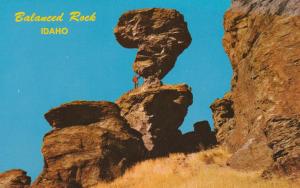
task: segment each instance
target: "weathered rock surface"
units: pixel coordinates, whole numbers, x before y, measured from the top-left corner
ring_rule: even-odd
[[[300,124],[299,117],[297,118],[274,117],[268,121],[265,129],[265,133],[267,137],[269,147],[272,149],[273,153],[272,158],[273,156],[274,163],[265,171],[263,175],[267,176],[275,172],[278,175],[286,174],[290,176],[295,177],[299,176],[300,168]]]
[[[127,93],[115,102],[121,107],[121,114],[127,121],[132,128],[138,131],[142,134],[144,143],[151,156],[165,155],[177,147],[178,143],[177,141],[181,138],[181,133],[178,129],[182,123],[187,112],[188,106],[192,104],[192,94],[187,85],[163,85],[152,88],[148,88],[143,86]]]
[[[269,169],[271,173],[276,173],[290,175],[299,174],[299,156],[300,152],[299,143],[299,127],[300,103],[300,9],[300,0],[275,0],[271,1],[261,0],[246,1],[242,0],[233,0],[232,7],[225,15],[224,25],[225,27],[225,35],[223,41],[224,47],[231,61],[234,73],[232,80],[232,87],[229,102],[227,98],[216,101],[212,106],[217,132],[218,141],[228,146],[233,153],[232,159],[228,162],[232,167],[243,169]],[[227,113],[228,109],[233,109],[233,113]],[[228,115],[221,115],[223,111]],[[217,110],[219,107],[226,110]]]
[[[26,172],[20,169],[12,169],[14,170],[10,170],[3,173],[0,173],[0,187],[3,188],[29,188],[31,182],[31,178],[29,176],[28,177]]]
[[[33,187],[64,188],[89,187],[101,181],[109,181],[123,174],[126,168],[145,157],[145,148],[138,132],[130,128],[124,119],[120,115],[120,110],[116,104],[108,102],[99,102],[75,101],[61,106],[49,111],[46,115],[48,121],[55,127],[64,127],[54,129],[45,135],[42,150],[45,162],[43,171],[34,183]]]
[[[213,113],[214,127],[217,134],[216,135],[219,144],[223,144],[230,136],[231,133],[234,128],[235,124],[234,119],[233,101],[231,100],[231,96],[227,94],[224,98],[215,100],[213,104],[210,107]]]
[[[210,148],[216,145],[216,137],[214,132],[212,132],[208,121],[201,121],[194,124],[194,131],[183,134],[181,140],[178,140],[177,143],[179,146],[178,152],[183,152],[188,153],[197,152],[206,149]]]
[[[45,118],[53,128],[62,128],[71,126],[76,125],[86,125],[97,122],[109,117],[114,117],[119,116],[119,110],[117,106],[111,103],[103,101],[96,101],[92,102],[88,101],[76,101],[64,104],[58,107],[51,110],[45,114]]]
[[[173,67],[179,54],[183,52],[183,50],[189,46],[191,42],[191,37],[188,30],[186,22],[185,23],[184,18],[178,11],[171,9],[163,9],[153,8],[151,9],[145,9],[129,11],[121,16],[117,25],[114,31],[116,38],[121,45],[127,48],[138,48],[137,56],[133,65],[134,71],[146,79],[162,79]]]

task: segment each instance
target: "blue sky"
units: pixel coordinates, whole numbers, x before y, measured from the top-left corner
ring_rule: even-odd
[[[125,0],[79,0],[75,1],[49,0],[42,1],[38,0],[25,1],[13,0],[2,0],[0,6],[0,22],[1,26],[0,41],[0,96],[1,100],[0,121],[1,128],[0,135],[0,172],[14,168],[21,168],[27,171],[34,179],[42,169],[43,159],[40,151],[42,143],[43,135],[52,129],[42,116],[50,109],[63,103],[75,100],[103,100],[114,101],[124,93],[133,87],[131,79],[134,74],[131,68],[137,49],[125,49],[117,43],[113,34],[113,30],[121,14],[132,9],[157,7],[164,8],[174,8],[181,12],[184,16],[193,39],[192,44],[179,57],[175,66],[163,80],[165,84],[187,83],[193,88],[194,101],[181,128],[183,132],[191,130],[194,123],[200,120],[209,120],[212,126],[211,112],[209,106],[215,99],[223,96],[230,88],[230,80],[232,73],[229,61],[223,49],[221,40],[223,35],[223,16],[230,4],[230,0],[190,0],[186,1],[178,0],[143,0],[139,1]],[[85,15],[97,11],[97,21],[90,23],[15,23],[14,14],[19,11],[30,13],[35,12],[42,15],[56,15],[61,12],[80,11]],[[44,36],[39,33],[41,27],[69,27],[69,36]]]

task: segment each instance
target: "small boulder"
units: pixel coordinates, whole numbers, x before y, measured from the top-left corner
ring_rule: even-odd
[[[201,121],[194,124],[194,131],[183,134],[181,140],[181,144],[179,145],[178,152],[183,152],[188,153],[200,151],[212,147],[217,144],[216,140],[215,133],[211,131],[211,129],[208,121]]]

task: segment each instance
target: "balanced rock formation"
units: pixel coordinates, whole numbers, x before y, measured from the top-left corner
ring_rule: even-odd
[[[121,109],[121,114],[127,121],[132,128],[138,131],[143,135],[142,137],[146,148],[151,156],[159,156],[167,154],[176,148],[178,144],[177,142],[181,137],[181,133],[178,129],[182,123],[187,113],[188,106],[192,104],[192,93],[187,85],[162,85],[158,87],[148,88],[143,86],[129,92],[124,95],[115,102],[117,103]]]
[[[183,52],[183,50],[189,46],[191,42],[191,37],[188,30],[187,25],[184,20],[184,18],[178,11],[171,9],[163,9],[154,8],[150,9],[145,9],[129,11],[121,16],[117,25],[114,31],[116,38],[121,45],[127,48],[138,48],[137,56],[133,65],[133,68],[135,72],[145,78],[145,81],[158,79],[161,80],[173,67],[179,54]]]
[[[137,56],[133,66],[135,72],[146,79],[142,86],[128,92],[122,96],[114,103],[102,101],[76,101],[64,104],[47,112],[44,116],[53,129],[44,136],[42,151],[44,158],[44,169],[31,187],[36,188],[80,188],[91,187],[102,181],[110,181],[122,175],[127,168],[139,161],[149,157],[163,156],[172,152],[192,152],[207,148],[216,143],[215,137],[207,121],[195,123],[194,131],[183,135],[179,129],[187,113],[188,107],[192,104],[193,98],[190,87],[185,84],[173,85],[163,85],[161,80],[173,67],[179,54],[191,44],[191,37],[188,31],[187,26],[182,15],[175,10],[154,8],[130,11],[122,15],[115,30],[116,39],[126,48],[138,48]],[[4,174],[0,179],[0,183],[8,184],[15,177],[14,173],[12,178]],[[21,182],[25,185],[29,184],[24,173],[20,175],[17,174],[17,183]]]
[[[234,153],[229,163],[233,167],[243,169],[268,169],[269,174],[274,174],[296,176],[300,174],[300,148],[299,139],[300,131],[299,127],[300,113],[300,21],[300,0],[275,0],[271,1],[259,0],[248,1],[240,0],[233,0],[231,9],[226,13],[224,22],[225,30],[223,45],[231,61],[234,73],[232,80],[232,87],[229,99],[217,100],[212,106],[214,113],[218,141],[224,143]],[[218,108],[223,108],[226,112],[222,112]]]
[[[45,116],[52,127],[56,128],[45,135],[42,150],[45,162],[43,171],[34,183],[33,187],[64,188],[89,187],[101,181],[109,181],[123,174],[126,168],[145,157],[145,150],[139,133],[129,127],[125,120],[120,115],[120,110],[116,104],[108,102],[79,101],[75,101],[50,110]]]
[[[28,177],[26,172],[20,169],[12,169],[14,170],[10,170],[3,173],[0,173],[0,187],[3,188],[29,188],[31,182],[31,178],[29,176]]]

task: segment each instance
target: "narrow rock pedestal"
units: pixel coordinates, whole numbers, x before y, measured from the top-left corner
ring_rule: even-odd
[[[187,85],[164,85],[154,88],[144,88],[143,86],[127,93],[115,102],[120,106],[121,114],[128,122],[131,127],[141,133],[145,146],[148,151],[150,156],[159,156],[164,155],[175,149],[178,145],[177,141],[181,138],[181,133],[178,129],[182,123],[187,113],[188,108],[192,103],[192,94]]]

